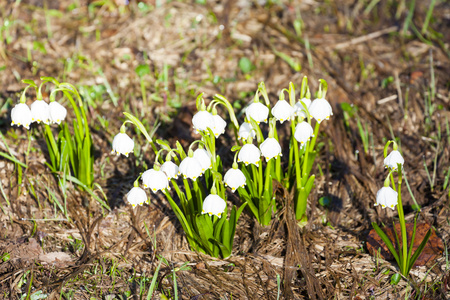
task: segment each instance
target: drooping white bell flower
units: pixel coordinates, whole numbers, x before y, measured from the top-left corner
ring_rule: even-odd
[[[31,105],[31,110],[32,122],[36,122],[38,123],[42,122],[46,124],[50,124],[50,114],[49,105],[43,100],[35,100]]]
[[[245,165],[253,164],[257,166],[258,167],[259,165],[261,153],[260,149],[259,148],[252,144],[245,144],[240,150],[238,156],[238,162],[244,162]]]
[[[255,138],[256,136],[256,132],[252,127],[250,123],[244,122],[239,128],[238,134],[238,138],[245,140],[247,140],[248,137],[251,133],[252,138]]]
[[[268,162],[271,158],[275,158],[282,155],[281,150],[282,152],[281,147],[279,143],[275,138],[270,138],[269,136],[260,146],[261,153],[266,159]]]
[[[179,167],[173,162],[171,161],[165,161],[161,166],[160,170],[164,172],[169,180],[173,178],[176,179],[178,178]]]
[[[331,106],[327,100],[323,98],[319,98],[314,100],[311,104],[309,108],[309,112],[311,116],[319,122],[319,124],[324,120],[329,118],[332,114],[333,115]]]
[[[267,122],[268,114],[269,116],[269,111],[268,107],[261,103],[257,102],[253,102],[247,107],[245,112],[248,120],[253,119],[259,124],[261,122]]]
[[[222,214],[223,214],[226,207],[226,203],[224,199],[217,195],[211,194],[205,198],[203,202],[202,213],[203,214],[215,215],[220,218]]]
[[[196,178],[202,175],[202,167],[200,163],[196,158],[187,156],[180,164],[178,174],[182,174],[184,178],[189,178],[193,180],[194,180],[198,179]]]
[[[236,168],[233,167],[226,172],[224,176],[224,181],[225,185],[231,188],[233,193],[240,187],[244,187],[246,183],[246,178],[244,174],[240,169]]]
[[[128,154],[133,152],[134,146],[134,141],[125,133],[120,132],[115,136],[113,140],[112,147],[113,148],[111,153],[115,153],[118,155],[123,154],[128,157]]]
[[[225,120],[219,115],[213,115],[213,126],[212,130],[216,138],[218,137],[225,132],[225,129],[227,124]]]
[[[207,128],[209,128],[213,129],[214,125],[214,120],[213,115],[209,112],[205,110],[203,111],[198,111],[193,117],[192,121],[195,132],[198,133],[201,131],[206,131],[207,135],[209,131]]]
[[[127,201],[134,207],[137,205],[142,205],[146,202],[148,198],[146,193],[142,188],[138,187],[134,187],[127,193],[126,197]]]
[[[303,107],[302,103],[305,104],[306,107],[309,111],[309,108],[311,104],[311,100],[307,98],[302,98],[301,100],[296,103],[295,103],[294,107],[295,113],[294,111],[295,116],[301,116],[304,118],[306,118],[307,117],[304,106]]]
[[[312,129],[311,125],[307,122],[304,121],[297,124],[295,129],[294,138],[299,142],[301,147],[306,144],[306,142],[310,140],[310,138],[314,136],[313,131],[313,127]]]
[[[160,190],[169,189],[169,183],[167,175],[162,171],[161,170],[149,169],[142,174],[142,180],[144,184],[144,188],[149,188],[155,193]]]
[[[384,208],[388,207],[394,210],[398,202],[398,193],[390,187],[382,187],[377,193],[375,206],[381,205],[383,209]]]
[[[24,103],[18,103],[11,111],[11,121],[12,119],[11,125],[23,126],[28,129],[29,129],[29,127],[32,122],[32,117],[30,108]]]
[[[396,170],[398,166],[398,164],[401,164],[402,167],[404,163],[404,160],[402,156],[398,150],[393,150],[384,160],[384,165],[387,167],[391,169]]]
[[[203,173],[208,169],[212,168],[211,154],[207,151],[205,149],[201,149],[199,148],[194,151],[193,156],[196,160],[197,159],[200,164],[202,169],[202,173]]]
[[[290,119],[294,114],[294,108],[285,100],[279,100],[272,109],[272,115],[274,116],[276,120],[280,121],[281,124],[285,121]]]
[[[54,123],[60,124],[62,120],[63,121],[65,120],[67,113],[67,112],[66,108],[57,102],[53,101],[49,103],[49,110],[50,120],[53,124]]]

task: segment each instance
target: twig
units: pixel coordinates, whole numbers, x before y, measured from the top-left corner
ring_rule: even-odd
[[[399,27],[395,26],[392,26],[385,29],[371,33],[366,35],[351,39],[350,41],[340,43],[332,45],[326,48],[328,50],[342,49],[347,47],[350,46],[362,43],[379,37],[385,34],[386,34],[397,31]]]

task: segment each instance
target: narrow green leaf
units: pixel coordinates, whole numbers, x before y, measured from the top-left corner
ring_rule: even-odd
[[[27,165],[26,165],[14,157],[7,154],[8,153],[0,152],[0,156],[2,156],[15,163],[20,165],[21,166],[25,168],[27,168]]]
[[[144,126],[141,121],[131,114],[126,112],[124,112],[124,114],[132,123],[136,125],[149,142],[151,143],[153,142],[152,138],[149,134]]]
[[[430,229],[427,233],[426,235],[419,246],[416,250],[412,257],[411,257],[408,268],[407,273],[409,273],[412,267],[419,256],[423,250],[426,244],[432,233],[432,229]]]
[[[400,266],[400,263],[399,256],[395,250],[394,246],[393,245],[387,236],[375,222],[372,222],[372,225],[375,230],[380,237],[384,242],[390,251],[393,255],[396,260],[398,265]]]

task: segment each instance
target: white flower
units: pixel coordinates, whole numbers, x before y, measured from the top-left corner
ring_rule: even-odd
[[[211,215],[215,215],[220,218],[226,207],[226,203],[224,199],[223,199],[219,196],[218,195],[210,194],[203,200],[202,214],[206,214],[207,212],[211,217]]]
[[[201,131],[206,131],[207,134],[209,132],[207,128],[209,128],[213,129],[214,125],[214,121],[213,116],[210,112],[206,111],[198,111],[193,117],[192,121],[195,132],[198,133]]]
[[[66,108],[57,102],[53,101],[54,102],[50,102],[49,107],[50,120],[52,123],[56,123],[59,124],[66,118],[67,112]]]
[[[142,180],[144,184],[144,188],[149,188],[155,193],[159,190],[170,189],[169,187],[169,183],[167,175],[162,171],[161,170],[149,169],[142,174]]]
[[[128,154],[133,152],[134,146],[134,141],[125,133],[119,133],[114,137],[113,141],[112,146],[113,149],[111,153],[115,153],[118,155],[123,154],[128,157]]]
[[[244,162],[245,165],[252,164],[259,166],[260,157],[261,155],[261,151],[255,145],[251,144],[245,144],[241,149],[239,152],[238,157],[238,162]]]
[[[177,180],[178,176],[179,169],[177,165],[171,161],[167,161],[165,162],[164,162],[160,169],[160,170],[164,172],[169,180],[173,178]]]
[[[142,204],[148,200],[147,195],[145,191],[142,188],[138,187],[134,187],[127,193],[126,197],[127,201],[134,207],[137,205],[144,205]]]
[[[180,164],[178,174],[183,174],[184,179],[185,178],[189,178],[193,180],[202,175],[202,167],[200,163],[196,158],[187,156]]]
[[[240,187],[244,187],[246,183],[246,178],[244,174],[241,170],[232,168],[225,173],[224,177],[224,181],[225,185],[231,188],[233,193]]]
[[[313,129],[309,123],[304,121],[297,124],[295,131],[294,137],[300,144],[302,146],[314,136],[313,131]]]
[[[197,159],[200,164],[202,169],[202,173],[204,173],[206,170],[211,168],[212,166],[211,156],[207,150],[198,148],[198,149],[195,150],[193,156],[196,160]]]
[[[219,115],[213,115],[213,126],[212,130],[216,138],[218,137],[225,132],[225,129],[227,124],[225,120]]]
[[[35,100],[31,105],[31,110],[32,122],[36,122],[38,123],[42,122],[46,124],[50,124],[50,116],[49,105],[43,100]]]
[[[253,139],[254,138],[256,137],[256,132],[252,127],[250,123],[245,122],[239,127],[238,138],[246,140],[248,137],[250,133]]]
[[[248,120],[254,119],[258,124],[261,122],[267,122],[268,114],[269,116],[269,111],[268,107],[263,104],[258,102],[254,102],[247,107],[245,112]]]
[[[287,120],[291,120],[290,119],[294,114],[294,108],[285,100],[279,100],[272,109],[272,114],[275,118],[275,119],[280,121],[280,123],[282,123]]]
[[[278,141],[274,138],[267,138],[262,144],[261,142],[260,149],[262,154],[266,159],[268,162],[271,158],[275,158],[282,155],[281,150],[282,152],[281,147]]]
[[[23,126],[28,129],[32,121],[31,111],[29,107],[24,103],[18,103],[11,111],[11,118],[12,120],[11,125]]]
[[[332,108],[328,101],[325,99],[321,98],[319,99],[315,99],[311,104],[309,108],[309,112],[311,116],[319,122],[319,124],[324,120],[329,118],[329,117],[334,114],[332,112]]]
[[[398,150],[393,150],[384,160],[384,164],[385,166],[390,168],[391,169],[396,170],[398,166],[397,164],[401,164],[402,167],[404,163],[404,160],[402,156]]]
[[[377,193],[375,206],[381,205],[383,208],[390,207],[393,211],[398,202],[398,193],[390,187],[382,187]]]
[[[295,116],[301,115],[304,119],[305,118],[307,117],[304,106],[303,107],[302,103],[305,104],[306,107],[309,111],[309,108],[311,104],[311,100],[307,98],[302,98],[299,102],[295,103],[294,108],[295,112]]]

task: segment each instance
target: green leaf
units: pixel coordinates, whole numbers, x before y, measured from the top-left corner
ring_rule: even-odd
[[[34,81],[30,79],[23,79],[22,82],[29,85],[34,87],[36,88],[38,87]]]
[[[144,126],[141,121],[131,114],[126,112],[124,112],[124,115],[135,125],[136,125],[146,138],[151,144],[153,142],[152,138],[149,134]]]
[[[331,198],[327,196],[325,196],[320,198],[319,199],[319,203],[320,205],[325,207],[329,207],[331,203]]]
[[[142,78],[144,76],[148,74],[150,74],[151,71],[149,66],[147,65],[141,64],[143,65],[138,65],[135,70],[136,74],[140,77]]]
[[[241,149],[242,147],[240,145],[236,145],[231,148],[231,152],[235,152]]]
[[[164,149],[168,151],[172,150],[171,149],[171,148],[168,142],[164,140],[158,139],[156,139],[156,143],[162,147]]]
[[[432,231],[432,229],[430,229],[427,233],[426,235],[419,246],[416,250],[409,262],[408,271],[407,269],[407,274],[409,273],[412,267],[419,256],[420,254],[423,250],[427,242],[431,235]]]
[[[14,157],[7,154],[8,153],[0,152],[0,156],[2,156],[15,163],[20,165],[21,166],[25,168],[27,168],[27,165],[26,165]]]
[[[55,78],[51,77],[42,77],[40,78],[42,82],[43,81],[51,82],[57,86],[61,85],[60,84]]]
[[[391,285],[397,285],[400,281],[402,277],[400,277],[402,276],[398,273],[395,274],[391,276],[391,282],[390,280]]]
[[[390,251],[393,255],[396,260],[398,265],[400,266],[400,263],[399,256],[390,240],[387,236],[375,222],[372,222],[372,225],[375,230],[379,236],[384,242]]]
[[[239,67],[244,74],[252,71],[257,68],[255,66],[247,57],[242,57],[239,61],[238,66],[239,64]]]

